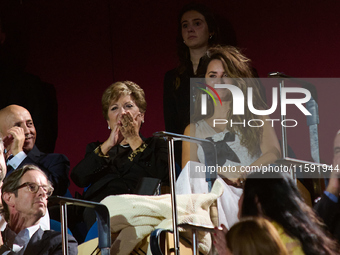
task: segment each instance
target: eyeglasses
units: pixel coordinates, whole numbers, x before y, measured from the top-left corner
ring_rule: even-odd
[[[39,185],[35,183],[30,182],[26,182],[24,183],[13,190],[17,190],[26,186],[31,193],[37,193],[41,186],[47,197],[50,197],[55,189],[52,186],[48,185]]]

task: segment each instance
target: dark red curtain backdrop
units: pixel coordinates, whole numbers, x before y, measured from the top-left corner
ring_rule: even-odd
[[[187,1],[157,1],[71,0],[1,0],[0,10],[9,28],[20,35],[23,62],[26,64],[26,71],[37,75],[44,81],[54,84],[57,92],[59,107],[59,134],[55,151],[64,154],[71,160],[71,169],[83,158],[87,143],[98,140],[103,141],[109,134],[106,123],[101,114],[101,96],[106,87],[117,80],[133,80],[145,90],[148,104],[145,123],[141,132],[146,136],[151,136],[153,132],[164,130],[162,106],[163,78],[166,71],[175,67],[177,63],[175,39],[176,35],[176,20],[178,11]],[[269,72],[280,71],[295,77],[340,77],[340,28],[339,21],[340,5],[338,0],[297,0],[291,1],[216,0],[214,1],[198,1],[207,4],[217,14],[225,41],[240,46],[252,61],[260,76],[265,78]],[[333,138],[340,125],[339,117],[340,105],[339,100],[340,90],[337,86],[329,87],[318,87],[320,119],[319,133],[321,159],[327,163],[331,163]],[[307,127],[303,133],[289,131],[288,141],[299,158],[310,159]],[[267,90],[267,94],[271,96],[271,91]]]

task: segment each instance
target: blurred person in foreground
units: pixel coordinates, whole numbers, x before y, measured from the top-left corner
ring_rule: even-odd
[[[259,217],[248,217],[241,219],[239,223],[234,224],[228,232],[226,236],[227,248],[227,254],[234,255],[288,255],[287,249],[281,240],[278,232],[272,224],[267,220],[263,218]]]
[[[329,254],[327,255],[339,254],[339,247],[336,241],[330,238],[328,233],[325,232],[323,228],[324,224],[317,218],[313,210],[303,200],[293,179],[286,173],[273,172],[271,173],[254,172],[249,175],[245,182],[244,191],[239,201],[239,218],[250,217],[263,217],[269,220],[277,230],[283,243],[285,244],[289,254],[297,255],[301,254],[314,255]],[[226,254],[224,236],[227,231],[224,227],[224,231],[216,231],[216,241],[219,254]]]

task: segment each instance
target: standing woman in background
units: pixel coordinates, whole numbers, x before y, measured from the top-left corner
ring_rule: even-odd
[[[183,7],[179,14],[178,19],[177,50],[180,65],[176,68],[167,72],[164,78],[163,111],[166,131],[181,134],[183,134],[185,128],[190,122],[190,104],[192,100],[190,97],[190,78],[195,77],[198,66],[201,58],[205,53],[208,48],[218,43],[219,35],[219,30],[215,18],[205,5],[195,3],[191,3]],[[181,144],[175,143],[176,162],[181,166]]]

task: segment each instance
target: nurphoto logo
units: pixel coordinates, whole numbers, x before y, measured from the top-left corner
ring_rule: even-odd
[[[211,85],[201,82],[197,82],[200,86],[195,87],[205,92],[200,94],[201,108],[201,116],[207,115],[207,111],[208,105],[207,101],[208,95],[213,100],[215,107],[217,103],[216,100],[217,98],[222,106],[222,101],[216,89],[225,89],[230,91],[232,97],[233,115],[245,115],[245,105],[248,107],[249,111],[255,115],[262,116],[267,116],[275,112],[278,106],[278,98],[280,95],[280,105],[281,115],[287,115],[287,105],[293,105],[302,112],[302,113],[307,116],[312,114],[307,110],[303,104],[308,102],[311,98],[311,94],[309,90],[299,87],[284,87],[281,89],[281,93],[278,93],[278,87],[272,87],[272,103],[270,108],[266,109],[255,109],[253,101],[253,87],[247,87],[247,94],[246,99],[242,90],[234,84],[217,84]],[[247,120],[243,119],[243,121],[232,123],[232,120],[229,120],[231,125],[240,125],[252,127],[260,127],[264,125],[264,121],[269,121],[273,127],[275,122],[280,121],[279,119],[267,119],[263,120],[259,119],[253,119]],[[296,119],[286,119],[281,121],[281,125],[287,127],[294,127],[298,124]],[[213,119],[213,126],[229,123],[227,119]],[[300,98],[290,98],[289,95],[293,93]],[[200,87],[205,85],[205,88]]]

